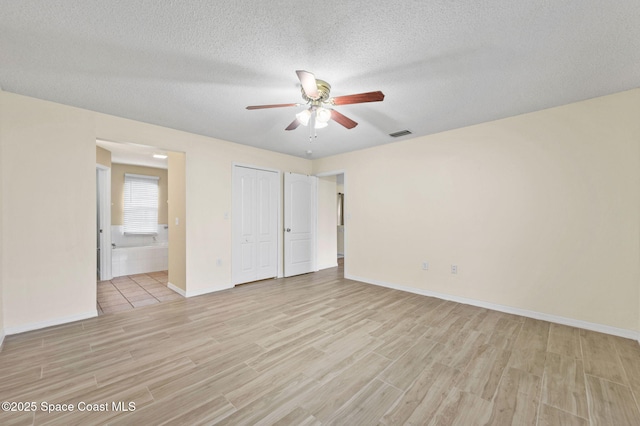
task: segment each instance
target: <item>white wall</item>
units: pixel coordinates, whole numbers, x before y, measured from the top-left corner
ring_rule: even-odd
[[[318,252],[317,264],[319,270],[337,266],[337,189],[335,176],[318,177],[318,210],[317,243],[317,254]]]
[[[0,92],[2,112],[0,129],[3,210],[2,295],[4,306],[4,327],[7,334],[96,315],[96,232],[95,133],[92,113],[78,109],[3,92]]]
[[[349,182],[348,210],[351,217],[345,225],[349,246],[349,275],[380,284],[402,286],[421,292],[431,292],[612,327],[620,331],[640,329],[640,89],[506,119],[314,161],[314,173],[345,169]],[[458,264],[458,275],[450,274],[450,264]],[[421,261],[429,261],[430,270],[422,271]]]

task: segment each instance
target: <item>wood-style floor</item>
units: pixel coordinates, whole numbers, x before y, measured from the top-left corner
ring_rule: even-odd
[[[563,425],[640,425],[640,346],[635,341],[345,280],[339,267],[313,274],[246,285],[227,291],[120,312],[61,326],[7,337],[0,358],[0,401],[36,402],[37,412],[0,412],[0,424],[118,424],[129,425],[186,424],[375,425],[426,424]],[[75,412],[42,412],[42,402],[74,404]],[[108,404],[109,412],[78,411],[80,404]],[[112,403],[135,403],[135,411],[115,412]]]

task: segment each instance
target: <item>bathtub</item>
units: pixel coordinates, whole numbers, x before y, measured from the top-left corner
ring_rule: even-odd
[[[144,273],[159,271],[168,270],[168,243],[164,242],[160,242],[142,246],[129,246],[123,245],[112,248],[112,276],[114,277]]]

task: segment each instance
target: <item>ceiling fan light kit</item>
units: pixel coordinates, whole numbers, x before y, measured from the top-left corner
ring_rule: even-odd
[[[322,128],[327,126],[328,122],[331,118],[332,114],[330,109],[325,108],[321,107],[311,106],[311,107],[296,114],[296,118],[303,126],[308,126],[311,119],[315,114],[315,128]]]
[[[302,70],[297,70],[296,73],[303,89],[301,89],[303,99],[309,107],[303,111],[297,113],[295,120],[284,130],[294,130],[301,124],[310,128],[310,140],[318,135],[312,135],[315,129],[327,127],[329,120],[335,121],[348,129],[356,127],[358,123],[345,116],[334,109],[325,107],[322,105],[342,105],[372,102],[378,102],[384,100],[384,94],[380,91],[371,92],[335,97],[330,97],[331,85],[325,81],[317,79],[312,73]],[[293,103],[288,104],[259,105],[246,107],[248,110],[300,106],[305,104]]]

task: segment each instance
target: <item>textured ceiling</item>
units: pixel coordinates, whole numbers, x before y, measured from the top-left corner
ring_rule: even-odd
[[[0,85],[3,90],[303,157],[311,149],[315,158],[396,141],[387,134],[404,129],[424,135],[640,87],[640,0],[565,0],[561,1],[515,0],[332,1],[312,2],[277,0],[266,2],[239,0],[58,1],[0,0]],[[247,111],[246,105],[302,102],[295,70],[305,69],[331,84],[334,96],[378,90],[385,92],[385,102],[335,107],[360,125],[349,131],[332,121],[311,144],[306,126],[290,132],[283,131],[300,108]]]

